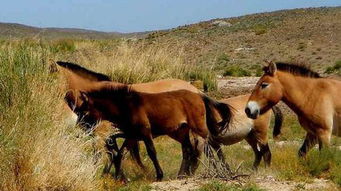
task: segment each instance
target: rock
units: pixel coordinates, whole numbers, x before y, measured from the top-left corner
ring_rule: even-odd
[[[213,21],[212,24],[213,25],[221,27],[226,27],[224,26],[229,27],[233,26],[232,25],[231,23],[221,20],[215,20],[217,21]]]

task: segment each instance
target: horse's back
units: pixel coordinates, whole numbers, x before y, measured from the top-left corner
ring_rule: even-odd
[[[193,129],[196,134],[197,132],[200,136],[204,136],[208,132],[202,132],[202,128],[206,128],[205,117],[205,106],[202,100],[201,95],[187,90],[176,90],[178,91],[173,91],[153,94],[149,93],[141,93],[143,101],[143,108],[149,118],[151,124],[158,128],[163,128],[163,130],[159,129],[161,133],[167,133],[176,131],[180,128],[180,126],[185,124],[193,128],[199,128],[197,129]]]
[[[164,79],[166,80],[161,80],[150,82],[145,83],[133,84],[132,87],[135,91],[149,93],[156,93],[172,91],[181,90],[187,90],[192,92],[199,93],[199,90],[192,85],[190,83],[183,80],[175,79]]]

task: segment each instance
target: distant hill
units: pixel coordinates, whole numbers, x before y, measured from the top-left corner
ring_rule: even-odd
[[[29,26],[21,24],[11,23],[0,23],[0,38],[35,38],[58,39],[62,38],[83,39],[105,39],[120,38],[124,37],[128,38],[131,37],[135,37],[139,38],[144,37],[147,32],[135,33],[129,33],[107,32],[103,32],[91,30],[71,28],[42,28]]]
[[[324,71],[326,66],[334,64],[337,61],[341,60],[341,7],[325,7],[323,8],[313,8],[286,10],[264,13],[248,15],[239,17],[217,19],[179,27],[172,29],[150,33],[146,38],[151,42],[156,42],[177,48],[178,46],[184,49],[187,62],[196,64],[201,63],[223,69],[227,66],[236,65],[252,70],[258,69],[265,59],[273,60],[306,62],[310,64],[319,71]]]
[[[126,38],[135,37],[140,38],[142,43],[164,45],[175,49],[173,50],[184,49],[185,62],[195,64],[201,63],[213,67],[213,69],[223,71],[229,66],[238,66],[253,71],[259,71],[264,59],[270,60],[291,61],[305,62],[311,64],[314,68],[320,72],[324,72],[326,68],[341,60],[341,7],[323,7],[321,8],[311,8],[287,10],[255,14],[237,17],[216,19],[179,27],[167,30],[156,31],[137,33],[112,33],[80,29],[60,28],[41,28],[9,23],[0,23],[0,38],[21,38],[25,37],[56,39],[61,38],[84,39],[108,39],[125,37]]]

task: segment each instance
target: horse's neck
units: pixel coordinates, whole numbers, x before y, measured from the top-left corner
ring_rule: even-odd
[[[306,104],[309,100],[309,97],[313,95],[314,93],[313,88],[311,88],[314,83],[315,79],[311,78],[296,76],[289,74],[281,73],[283,74],[278,74],[278,76],[283,88],[283,96],[282,101],[290,107],[296,114],[303,115],[307,112],[306,109]]]
[[[126,123],[130,120],[126,118],[130,116],[131,108],[129,107],[129,103],[134,99],[130,96],[123,95],[119,95],[117,96],[113,95],[111,98],[111,96],[100,98],[98,98],[94,99],[94,104],[97,108],[97,109],[101,111],[104,120],[106,120],[110,121],[114,123]]]

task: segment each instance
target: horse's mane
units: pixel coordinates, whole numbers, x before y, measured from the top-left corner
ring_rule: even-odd
[[[137,94],[137,92],[132,89],[131,86],[132,85],[119,84],[121,85],[113,85],[109,83],[101,82],[100,81],[101,85],[97,87],[92,89],[93,90],[88,91],[88,94],[93,97],[100,98],[120,97],[124,97]]]
[[[277,62],[275,63],[278,70],[281,71],[287,72],[292,74],[301,76],[305,77],[314,78],[321,78],[320,74],[310,69],[310,67],[305,64],[299,63],[289,63],[281,62]]]
[[[85,76],[89,78],[92,78],[92,80],[101,81],[111,81],[110,77],[106,75],[89,70],[81,66],[74,63],[69,62],[57,61],[56,63],[60,66],[69,70],[76,74],[80,75],[81,76]]]

